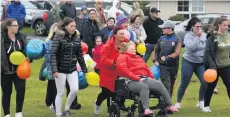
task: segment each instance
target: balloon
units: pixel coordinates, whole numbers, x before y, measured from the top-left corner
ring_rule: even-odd
[[[100,78],[98,74],[94,72],[90,72],[86,74],[86,77],[88,84],[94,86],[99,84]]]
[[[26,47],[26,53],[29,58],[34,59],[39,59],[43,57],[45,53],[45,46],[43,41],[39,39],[33,39],[29,41]]]
[[[84,89],[88,87],[88,85],[85,74],[82,72],[78,72],[78,77],[79,87],[80,91],[82,89]]]
[[[153,66],[149,68],[151,69],[150,70],[154,76],[154,77],[157,81],[160,77],[160,70],[158,66]]]
[[[210,83],[214,82],[217,78],[217,71],[214,69],[210,69],[206,70],[203,76],[205,81],[209,83]]]
[[[88,47],[86,43],[82,42],[81,41],[81,46],[83,54],[84,56],[88,51]]]
[[[124,29],[124,37],[130,40],[130,32],[126,29]]]
[[[43,77],[45,77],[47,80],[48,78],[48,72],[46,67],[43,71],[43,75],[42,73]]]
[[[19,78],[24,79],[24,80],[30,77],[31,73],[31,67],[29,61],[25,60],[27,61],[25,61],[18,66],[16,72]]]
[[[96,66],[96,62],[94,61],[93,60],[90,56],[89,54],[86,54],[82,57],[84,57],[85,63],[87,68],[89,72],[94,71],[94,67]]]
[[[11,53],[10,56],[10,62],[15,65],[18,65],[22,63],[26,60],[26,58],[24,54],[18,51],[15,51]]]
[[[144,55],[146,51],[146,46],[145,45],[141,43],[142,44],[138,44],[137,47],[137,52],[142,55]]]

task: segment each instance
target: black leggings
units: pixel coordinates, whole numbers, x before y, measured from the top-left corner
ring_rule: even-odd
[[[51,106],[53,104],[54,107],[55,105],[55,99],[57,94],[56,83],[55,85],[55,80],[48,80],[47,88],[46,99],[45,98],[46,104],[47,106]]]
[[[230,65],[229,67],[223,68],[218,69],[217,72],[218,70],[218,75],[217,80],[212,83],[208,83],[208,86],[205,93],[205,98],[204,96],[205,100],[205,104],[204,106],[206,107],[210,105],[211,97],[212,99],[213,92],[217,84],[219,77],[219,75],[222,79],[225,86],[226,86],[229,99],[230,99]]]
[[[16,73],[12,74],[0,74],[2,75],[1,78],[2,94],[3,92],[2,97],[2,103],[4,114],[5,115],[10,114],[10,103],[12,91],[12,84],[13,82],[15,87],[16,93],[16,112],[22,112],[23,104],[24,103],[25,91],[26,80],[23,80],[18,77]]]
[[[101,92],[98,96],[97,98],[96,105],[100,106],[102,102],[106,99],[107,99],[107,106],[109,110],[110,102],[110,97],[112,97],[112,100],[115,101],[115,96],[117,95],[106,88],[102,87],[102,91]]]

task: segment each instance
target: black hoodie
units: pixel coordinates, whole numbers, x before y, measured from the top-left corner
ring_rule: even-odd
[[[158,18],[155,20],[152,19],[150,15],[145,21],[144,20],[143,26],[147,35],[147,40],[146,38],[145,43],[154,44],[155,44],[159,41],[158,40],[162,35],[162,29],[159,28],[158,25],[162,25],[163,24],[163,20],[162,20],[159,18]]]

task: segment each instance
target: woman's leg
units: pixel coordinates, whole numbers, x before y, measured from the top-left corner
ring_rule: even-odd
[[[203,76],[205,71],[205,68],[203,64],[196,66],[195,71],[196,76],[197,76],[201,84],[200,86],[199,95],[199,101],[203,101],[204,99],[205,89],[206,91],[207,85],[205,81]]]
[[[194,65],[188,61],[183,58],[182,61],[181,76],[181,83],[178,89],[177,100],[178,103],[181,103],[183,97],[186,89],[189,84],[193,74],[194,70]]]
[[[226,68],[224,68],[220,70],[219,71],[220,74],[219,74],[222,79],[225,86],[226,86],[229,99],[230,99],[230,66]]]
[[[53,80],[48,80],[47,89],[45,103],[46,101],[46,106],[51,106],[52,105],[54,100],[55,100],[56,95],[54,95],[54,89],[53,85],[56,85],[54,83],[56,82]]]
[[[150,89],[150,93],[152,90],[152,92],[156,92],[160,94],[162,96],[163,96],[165,102],[167,106],[171,106],[172,104],[172,102],[169,94],[167,90],[161,81],[156,80],[149,78],[143,82],[147,84],[149,89]]]
[[[68,96],[65,108],[65,110],[69,110],[71,105],[73,102],[77,94],[78,88],[79,90],[78,79],[78,75],[77,71],[74,72],[70,74],[67,74],[67,80],[69,84],[70,88],[70,92]]]
[[[10,103],[12,91],[12,75],[8,74],[1,74],[1,79],[2,95],[2,105],[4,113],[4,115],[10,114]]]
[[[130,91],[135,93],[140,94],[140,99],[144,109],[149,109],[149,89],[148,85],[143,82],[137,81],[130,81],[127,85],[130,90]]]
[[[110,98],[110,91],[106,88],[102,87],[102,91],[101,92],[98,96],[96,101],[96,105],[100,106],[103,101],[108,98]],[[108,105],[107,104],[107,106],[108,106]]]
[[[67,75],[62,73],[58,73],[58,78],[55,78],[55,82],[57,90],[57,93],[55,101],[56,113],[56,115],[60,115],[58,116],[62,115],[61,106],[62,108],[62,98],[64,94],[64,90],[66,81]]]
[[[26,80],[21,79],[17,76],[16,72],[12,77],[13,77],[13,81],[15,86],[16,92],[16,113],[21,112],[22,112],[24,101],[25,94],[25,90]]]
[[[47,79],[43,76],[43,72],[46,67],[46,62],[44,61],[41,66],[39,74],[39,80],[44,81]]]

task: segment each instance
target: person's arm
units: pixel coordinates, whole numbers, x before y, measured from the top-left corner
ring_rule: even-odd
[[[143,44],[145,40],[146,40],[147,36],[144,28],[143,27],[142,25],[141,28],[141,33],[140,40]]]
[[[26,11],[24,5],[22,5],[23,9],[22,7],[21,15],[20,19],[24,19],[26,15]]]
[[[81,44],[79,41],[78,49],[76,53],[77,55],[77,60],[80,65],[82,72],[87,73],[87,69],[84,58],[82,52]]]
[[[170,58],[175,58],[179,56],[180,54],[181,49],[182,45],[181,39],[177,36],[177,42],[176,47],[173,53],[167,56]]]
[[[116,63],[116,60],[108,58],[110,57],[109,56],[111,53],[110,49],[111,50],[109,46],[111,45],[107,45],[103,46],[103,47],[101,51],[101,60],[100,61],[101,65],[103,65],[107,67],[115,67]]]
[[[117,59],[117,63],[116,66],[117,72],[128,78],[132,80],[139,81],[140,79],[137,74],[136,76],[129,68],[129,66],[127,66],[128,58],[124,56],[120,55]]]
[[[8,18],[12,18],[11,13],[11,7],[13,6],[9,5],[8,4],[7,11],[7,16]]]
[[[184,38],[184,40],[185,48],[190,49],[188,50],[194,51],[198,48],[199,44],[199,40],[200,42],[199,37],[195,36],[196,35],[192,35],[188,33],[187,33]]]
[[[212,59],[212,54],[211,49],[212,51],[211,44],[213,43],[211,38],[213,37],[209,37],[208,41],[207,39],[206,42],[206,46],[204,54],[204,63],[209,66],[207,67],[210,69],[217,69],[216,64],[213,58]]]
[[[156,60],[158,60],[158,56],[160,52],[161,48],[160,47],[161,39],[159,39],[157,44],[156,44],[152,53],[153,59],[154,64],[155,62],[159,62]]]
[[[51,53],[51,65],[52,73],[58,72],[58,68],[57,63],[58,65],[57,61],[58,63],[57,59],[57,55],[59,50],[60,45],[61,47],[60,43],[61,45],[59,37],[55,37],[52,44]]]

